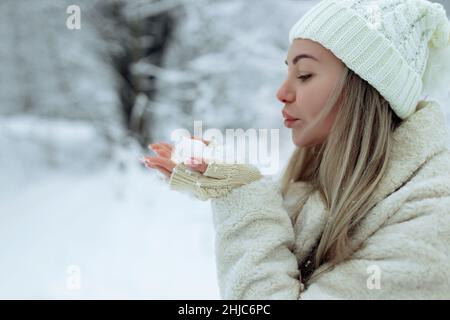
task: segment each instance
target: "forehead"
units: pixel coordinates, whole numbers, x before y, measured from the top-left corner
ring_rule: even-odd
[[[292,58],[299,54],[308,54],[313,56],[320,60],[322,60],[326,57],[326,53],[327,49],[320,44],[314,41],[307,39],[295,39],[288,49],[288,61],[292,60]],[[314,62],[313,60],[309,59],[302,59],[302,61]]]
[[[308,54],[313,56],[319,60],[319,62],[315,61],[311,59],[302,59],[298,62],[305,65],[324,68],[328,68],[343,69],[344,63],[340,59],[336,57],[332,51],[323,46],[319,43],[315,41],[308,39],[295,39],[289,47],[287,57],[288,65],[291,66],[293,58],[300,54]]]

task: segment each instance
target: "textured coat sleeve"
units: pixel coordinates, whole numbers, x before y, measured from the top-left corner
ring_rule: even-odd
[[[234,189],[224,196],[212,199],[213,218],[216,234],[215,248],[220,292],[223,299],[297,299],[302,287],[299,277],[299,271],[296,256],[292,251],[294,243],[294,230],[287,211],[283,207],[282,198],[276,181],[265,175],[262,179]]]
[[[404,204],[401,209],[383,226],[367,239],[362,247],[347,261],[338,265],[333,269],[318,276],[316,280],[308,285],[307,289],[301,293],[300,299],[450,299],[450,274],[449,270],[450,260],[450,197],[439,198],[432,198],[410,201]]]
[[[170,176],[168,183],[171,190],[175,190],[193,196],[197,199],[204,201],[225,195],[232,189],[257,180],[261,178],[262,176],[257,167],[251,164],[217,163],[213,162],[209,163],[206,170],[203,174],[192,170],[181,162],[175,166]]]

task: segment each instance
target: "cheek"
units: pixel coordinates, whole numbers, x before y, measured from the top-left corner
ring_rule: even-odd
[[[320,144],[324,142],[328,136],[333,123],[329,117],[323,123],[318,126],[316,126],[307,131],[304,130],[304,126],[299,125],[297,128],[293,128],[292,133],[292,139],[295,145],[299,147],[303,147],[315,145]]]
[[[324,106],[332,89],[325,84],[319,84],[310,87],[310,88],[303,90],[304,98],[301,102],[301,107],[303,110],[304,120],[302,124],[292,130],[292,138],[295,145],[304,147],[319,144],[324,142],[328,135],[334,122],[338,111],[335,107],[332,112],[319,124],[307,131],[304,130],[305,124],[312,122]]]
[[[300,88],[299,98],[297,99],[299,107],[299,115],[307,122],[311,122],[320,112],[325,105],[332,88],[329,83],[322,81],[317,80],[319,79],[313,79],[313,82],[307,85],[305,83],[301,89]]]

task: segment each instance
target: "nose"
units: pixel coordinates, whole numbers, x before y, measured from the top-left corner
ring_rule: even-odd
[[[295,99],[295,94],[288,89],[287,82],[285,81],[279,89],[276,96],[279,101],[285,104],[290,103],[292,103]]]

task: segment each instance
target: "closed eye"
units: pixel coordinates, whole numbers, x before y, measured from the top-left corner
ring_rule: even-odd
[[[302,80],[302,82],[304,82],[308,80],[311,76],[312,75],[304,75],[302,76],[298,76],[297,78]]]

